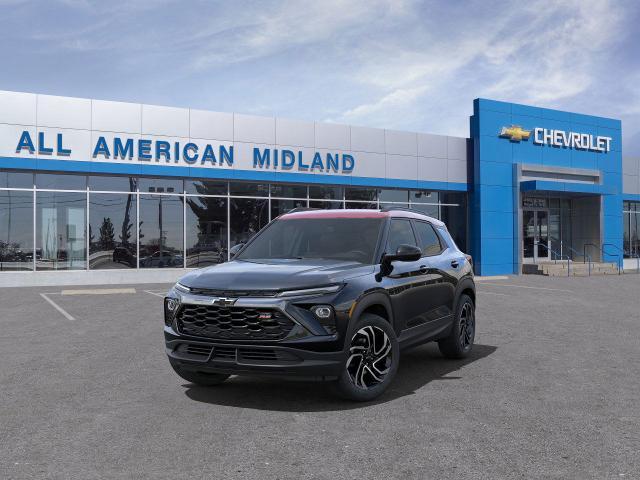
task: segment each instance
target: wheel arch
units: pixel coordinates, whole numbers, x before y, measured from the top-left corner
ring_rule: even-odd
[[[390,323],[397,332],[391,301],[386,293],[378,292],[374,292],[365,295],[365,296],[357,300],[356,306],[350,317],[356,320],[366,313],[371,313],[381,317]]]

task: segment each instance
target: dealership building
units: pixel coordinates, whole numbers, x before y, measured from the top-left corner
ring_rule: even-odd
[[[478,275],[519,274],[525,265],[560,258],[583,262],[585,254],[594,261],[618,262],[634,269],[640,248],[640,159],[622,155],[620,120],[476,98],[468,138],[191,109],[0,91],[0,284],[106,283],[173,280],[186,268],[196,268],[227,261],[231,247],[244,242],[275,217],[297,207],[342,209],[396,207],[413,208],[445,221],[459,247],[472,255]]]

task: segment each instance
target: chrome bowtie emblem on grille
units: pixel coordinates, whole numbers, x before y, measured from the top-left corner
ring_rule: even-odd
[[[228,298],[224,297],[220,297],[213,300],[212,303],[214,305],[223,307],[230,306],[234,305],[237,300],[237,299]]]

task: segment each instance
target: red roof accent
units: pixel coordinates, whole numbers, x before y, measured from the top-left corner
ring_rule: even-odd
[[[285,214],[279,218],[283,220],[299,219],[318,218],[384,218],[389,217],[391,212],[382,212],[377,210],[361,209],[337,209],[333,210],[312,210],[296,212]]]

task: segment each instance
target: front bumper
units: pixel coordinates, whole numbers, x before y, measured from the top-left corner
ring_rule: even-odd
[[[340,351],[335,352],[315,351],[278,344],[266,345],[191,338],[180,335],[170,327],[165,327],[164,331],[166,348],[166,352],[173,366],[184,370],[241,375],[279,375],[325,379],[335,378],[340,375],[344,360],[344,353]]]

